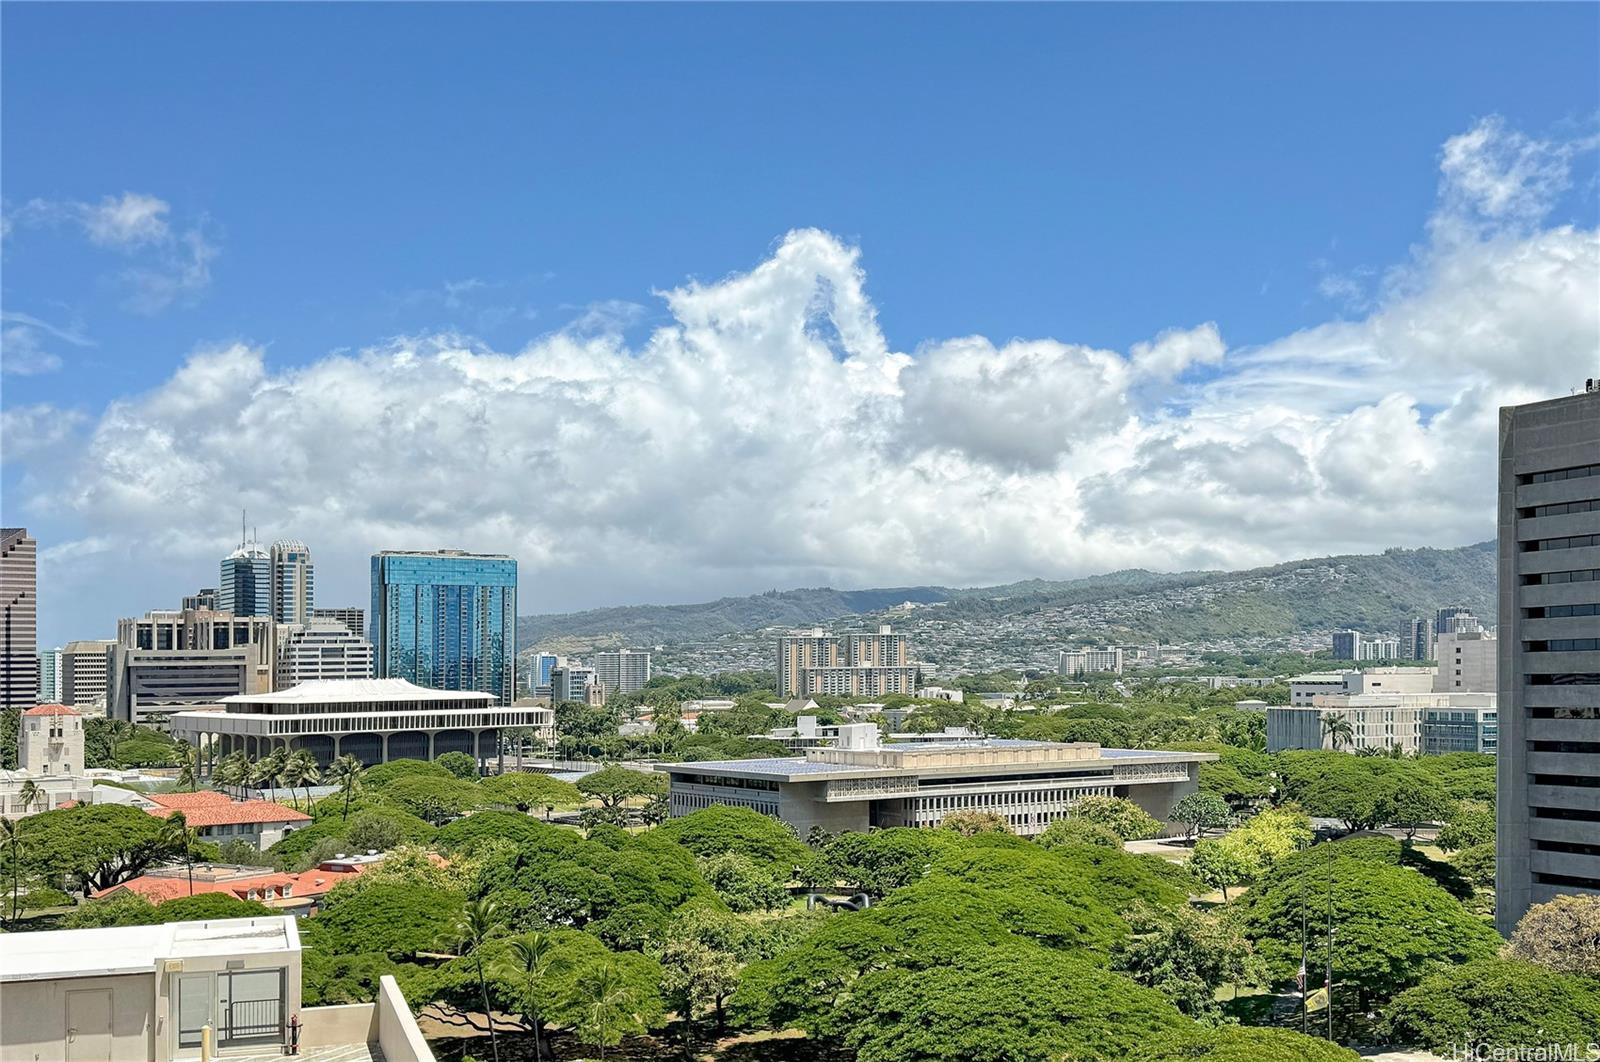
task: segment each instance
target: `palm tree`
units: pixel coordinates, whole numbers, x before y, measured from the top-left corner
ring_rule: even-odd
[[[22,806],[22,812],[25,816],[36,803],[43,806],[47,798],[45,792],[30,778],[25,780],[20,787],[18,796]]]
[[[353,796],[361,787],[362,779],[366,769],[362,761],[352,754],[344,754],[333,760],[329,767],[328,778],[337,785],[344,798],[343,818],[347,819],[350,803]]]
[[[488,1024],[494,1062],[499,1062],[498,1048],[493,1013],[490,1007],[483,967],[481,947],[493,934],[499,923],[498,904],[491,898],[486,897],[469,903],[453,928],[452,936],[459,955],[463,957],[471,955],[475,958],[483,1010]]]
[[[278,780],[282,777],[288,754],[280,747],[274,749],[266,756],[255,761],[251,768],[249,776],[249,784],[258,789],[272,789],[277,787]]]
[[[187,871],[189,892],[190,897],[194,896],[193,861],[193,850],[191,833],[187,825],[186,817],[182,811],[174,811],[165,821],[162,830],[161,839],[164,847],[181,847]]]
[[[537,931],[516,939],[511,943],[511,969],[526,978],[528,1003],[525,1018],[533,1026],[536,1062],[544,1057],[542,1034],[544,1022],[536,994],[540,982],[547,978],[557,964],[552,953],[555,947],[554,938],[547,932]]]
[[[1332,714],[1324,718],[1322,722],[1323,736],[1329,740],[1332,749],[1336,751],[1342,747],[1351,744],[1354,738],[1354,729],[1347,717],[1342,714]]]
[[[23,849],[19,820],[4,817],[0,817],[0,844],[9,852],[12,872],[12,902],[10,910],[10,918],[15,921],[19,916],[18,904],[20,876],[20,865]]]
[[[297,786],[305,787],[306,809],[309,811],[311,800],[309,793],[310,786],[321,781],[321,773],[314,754],[306,749],[300,749],[287,756],[282,771],[283,782],[291,789],[291,795]]]
[[[200,751],[186,742],[180,741],[174,743],[176,754],[180,757],[181,765],[175,783],[175,791],[186,791],[193,792],[197,787],[198,764]]]
[[[606,963],[581,987],[583,1010],[582,1025],[591,1032],[601,1060],[605,1059],[605,1041],[616,1019],[626,1012],[632,1000],[632,994],[614,964]]]
[[[219,784],[230,787],[241,787],[249,776],[251,764],[247,755],[243,750],[235,750],[220,758],[213,772],[213,780]]]

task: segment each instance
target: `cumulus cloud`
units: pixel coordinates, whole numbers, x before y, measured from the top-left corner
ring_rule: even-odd
[[[859,249],[817,229],[790,232],[750,271],[661,291],[663,321],[634,342],[624,336],[633,311],[551,333],[509,352],[457,333],[401,337],[288,368],[246,343],[198,350],[156,390],[113,403],[71,449],[53,447],[60,469],[26,504],[67,514],[97,540],[74,566],[84,579],[122,554],[99,539],[134,545],[164,535],[182,586],[210,571],[239,505],[314,545],[324,593],[360,599],[365,555],[378,548],[461,546],[510,552],[522,560],[527,610],[810,584],[972,583],[1030,575],[1061,576],[1124,567],[1238,566],[1330,551],[1473,541],[1492,533],[1496,406],[1566,392],[1600,357],[1600,232],[1539,224],[1559,182],[1550,168],[1572,149],[1529,140],[1490,120],[1446,145],[1432,238],[1386,276],[1364,318],[1329,322],[1255,347],[1229,348],[1217,323],[1187,321],[1118,352],[1055,339],[942,338],[899,352],[880,331]]]

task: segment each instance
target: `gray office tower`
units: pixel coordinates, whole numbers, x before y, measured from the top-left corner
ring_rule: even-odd
[[[1499,596],[1497,926],[1508,935],[1529,907],[1565,893],[1600,895],[1600,386],[1592,380],[1586,393],[1501,410],[1499,438],[1498,549]]]

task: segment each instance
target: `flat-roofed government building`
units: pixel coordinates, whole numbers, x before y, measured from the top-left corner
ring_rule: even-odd
[[[841,725],[835,746],[806,749],[797,757],[661,764],[656,768],[670,776],[670,814],[678,817],[715,804],[747,807],[786,822],[803,836],[814,826],[833,833],[899,826],[936,827],[953,811],[987,811],[1002,815],[1016,834],[1041,833],[1051,821],[1068,816],[1072,805],[1087,796],[1124,796],[1166,824],[1174,803],[1197,790],[1199,764],[1219,757],[1208,753],[1108,749],[1092,743],[1065,743],[993,738],[947,742],[885,743],[874,724]]]
[[[539,706],[497,706],[495,694],[475,691],[446,691],[421,687],[401,679],[310,680],[283,691],[223,697],[221,709],[180,712],[172,716],[171,734],[205,750],[206,769],[222,756],[240,749],[253,758],[269,755],[275,748],[311,750],[323,768],[339,755],[352,754],[368,765],[404,758],[430,760],[450,751],[464,752],[485,761],[500,757],[502,730],[529,727],[547,733],[553,728],[553,711]]]

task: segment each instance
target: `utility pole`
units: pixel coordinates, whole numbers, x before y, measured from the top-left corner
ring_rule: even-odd
[[[1332,993],[1333,973],[1334,921],[1333,894],[1333,861],[1330,857],[1328,864],[1327,884],[1328,914],[1328,928],[1325,979],[1327,994],[1327,1036],[1330,1042],[1336,1042],[1334,1034],[1334,1001]]]
[[[1300,882],[1301,930],[1301,959],[1297,976],[1297,984],[1300,991],[1302,1034],[1308,1034],[1307,985],[1308,972],[1307,965],[1308,933],[1307,928],[1307,911],[1305,901],[1305,875],[1302,873]]]

